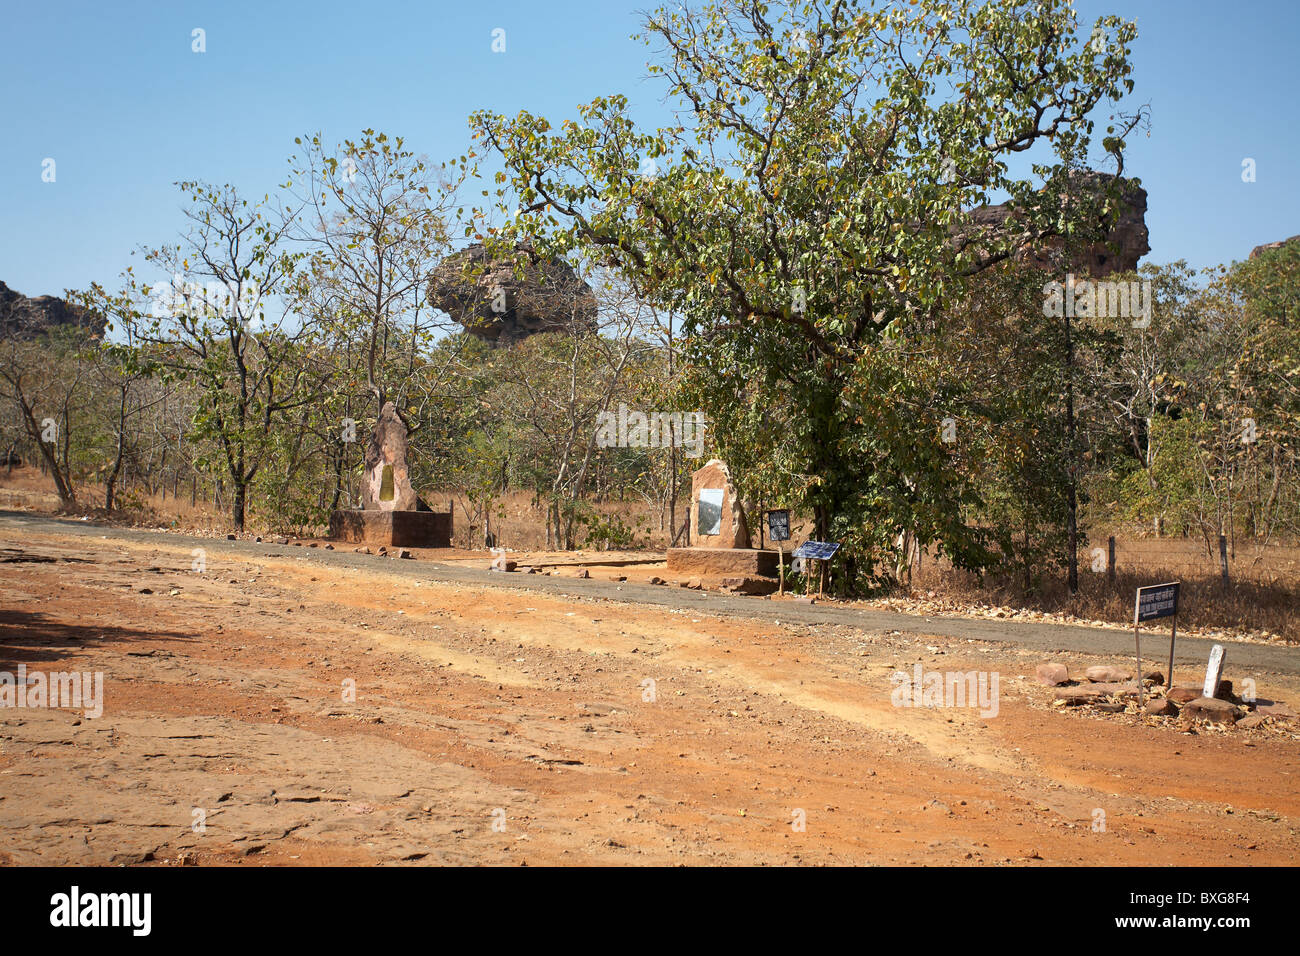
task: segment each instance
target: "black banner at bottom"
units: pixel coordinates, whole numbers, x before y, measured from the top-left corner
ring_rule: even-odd
[[[354,938],[374,944],[376,928],[419,935],[457,930],[457,937],[500,945],[516,935],[535,945],[538,930],[612,941],[645,934],[698,943],[713,936],[732,945],[750,937],[771,943],[772,930],[808,940],[903,929],[922,947],[931,933],[936,947],[983,939],[994,926],[1016,935],[1045,933],[1041,939],[1189,933],[1230,944],[1252,930],[1284,926],[1280,873],[1261,869],[1029,869],[706,869],[472,869],[214,868],[162,867],[126,869],[0,869],[0,882],[15,938],[53,937],[114,939],[127,945],[149,941],[326,943],[335,946]],[[690,913],[689,930],[678,922]]]

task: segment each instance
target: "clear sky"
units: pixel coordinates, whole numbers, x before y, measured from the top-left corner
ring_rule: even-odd
[[[0,99],[4,113],[0,147],[0,280],[31,296],[114,281],[136,246],[173,240],[181,226],[176,180],[198,178],[262,193],[284,179],[295,135],[319,130],[333,143],[369,127],[405,137],[409,146],[436,161],[463,153],[470,144],[466,116],[482,106],[509,113],[525,108],[557,120],[599,94],[625,93],[642,123],[655,126],[667,120],[660,84],[646,78],[647,47],[629,38],[655,0],[532,0],[525,2],[221,0],[90,0],[3,0]],[[1151,132],[1131,143],[1127,167],[1149,190],[1150,263],[1184,258],[1197,267],[1244,258],[1253,246],[1300,233],[1300,64],[1300,0],[1186,0],[1076,0],[1083,22],[1109,12],[1138,20],[1133,104],[1150,103]],[[206,32],[206,53],[192,53],[191,31]],[[506,52],[492,52],[492,30],[505,29]],[[1242,182],[1242,161],[1255,159],[1256,182]],[[45,159],[55,160],[55,182],[41,181]]]

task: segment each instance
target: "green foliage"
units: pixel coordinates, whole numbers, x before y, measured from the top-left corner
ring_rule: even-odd
[[[938,446],[922,365],[947,315],[971,293],[971,280],[1014,253],[1029,237],[1093,235],[1108,212],[1077,199],[1067,211],[1061,204],[1063,173],[1088,153],[1096,108],[1130,90],[1128,54],[1135,26],[1110,16],[1096,23],[1104,38],[1082,37],[1067,3],[1005,0],[980,5],[929,0],[909,6],[803,3],[786,19],[760,5],[742,10],[720,2],[695,11],[658,10],[646,23],[647,38],[664,46],[664,61],[651,66],[685,107],[682,124],[648,133],[634,128],[621,96],[598,98],[560,127],[532,114],[474,116],[476,133],[502,155],[521,212],[510,227],[556,249],[589,249],[615,262],[644,295],[683,315],[685,387],[714,419],[717,447],[745,482],[813,513],[817,534],[846,540],[850,588],[858,571],[872,577],[900,528],[941,543],[962,566],[980,567],[988,557],[964,513],[974,494]],[[1020,214],[1004,228],[965,237],[961,211],[999,191],[1010,194]],[[1056,161],[1034,165],[1037,181],[1010,173],[1010,158],[1033,147]],[[1139,119],[1128,118],[1106,129],[1105,151],[1122,158],[1123,140]]]
[[[595,511],[585,510],[578,513],[577,524],[584,529],[585,537],[582,547],[586,549],[607,550],[628,550],[636,547],[637,534],[644,524],[643,519],[638,519],[630,524],[617,514],[603,514]]]

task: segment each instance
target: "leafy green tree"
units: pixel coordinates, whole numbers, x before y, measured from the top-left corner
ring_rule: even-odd
[[[151,249],[145,258],[168,278],[151,286],[136,282],[130,294],[151,303],[150,311],[135,316],[137,340],[155,350],[163,375],[196,383],[203,397],[193,423],[199,437],[212,440],[217,461],[199,460],[202,467],[216,466],[230,481],[232,522],[239,531],[245,525],[248,490],[272,448],[271,429],[276,420],[317,396],[309,375],[293,364],[313,332],[309,325],[297,322],[282,294],[290,291],[302,254],[288,251],[283,242],[295,219],[295,211],[273,208],[268,199],[252,204],[233,187],[187,182],[179,184],[190,200],[185,212],[191,226],[180,243]]]
[[[1249,533],[1267,538],[1278,530],[1300,533],[1300,501],[1295,490],[1300,477],[1300,242],[1289,241],[1232,266],[1224,282],[1239,299],[1245,327],[1243,347],[1233,352],[1226,378],[1237,386],[1239,421],[1246,467],[1244,478],[1250,491],[1248,513]]]
[[[645,37],[664,51],[653,69],[680,106],[676,125],[648,133],[635,128],[623,96],[600,97],[560,126],[526,112],[510,118],[482,111],[472,118],[477,134],[502,156],[520,212],[509,228],[549,240],[552,248],[584,247],[618,266],[645,298],[684,316],[683,368],[713,420],[719,451],[735,463],[753,456],[753,441],[764,438],[761,478],[771,492],[812,512],[817,536],[855,540],[845,584],[876,571],[881,544],[908,527],[966,564],[981,560],[963,520],[963,489],[944,490],[947,458],[930,416],[914,414],[914,353],[969,291],[969,281],[1037,240],[1101,228],[1114,197],[1063,207],[1062,175],[1088,154],[1099,109],[1131,91],[1129,49],[1136,27],[1115,17],[1102,17],[1085,37],[1064,0],[871,4],[848,1],[773,8],[761,3],[720,2],[693,9],[660,9],[646,20]],[[1009,194],[1015,213],[999,224],[973,223],[964,211],[996,194]],[[1099,146],[1122,164],[1124,140],[1139,118],[1112,119]],[[1033,149],[1032,175],[1012,170]],[[900,493],[903,472],[920,491]]]

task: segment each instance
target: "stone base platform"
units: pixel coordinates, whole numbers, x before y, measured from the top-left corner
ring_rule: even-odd
[[[414,511],[341,510],[331,513],[329,525],[330,539],[344,542],[389,547],[438,548],[451,547],[452,527],[452,512]]]
[[[778,574],[778,558],[775,551],[752,549],[690,548],[670,548],[667,552],[667,571],[674,573],[697,575],[726,575],[733,576],[756,575],[774,577]]]

